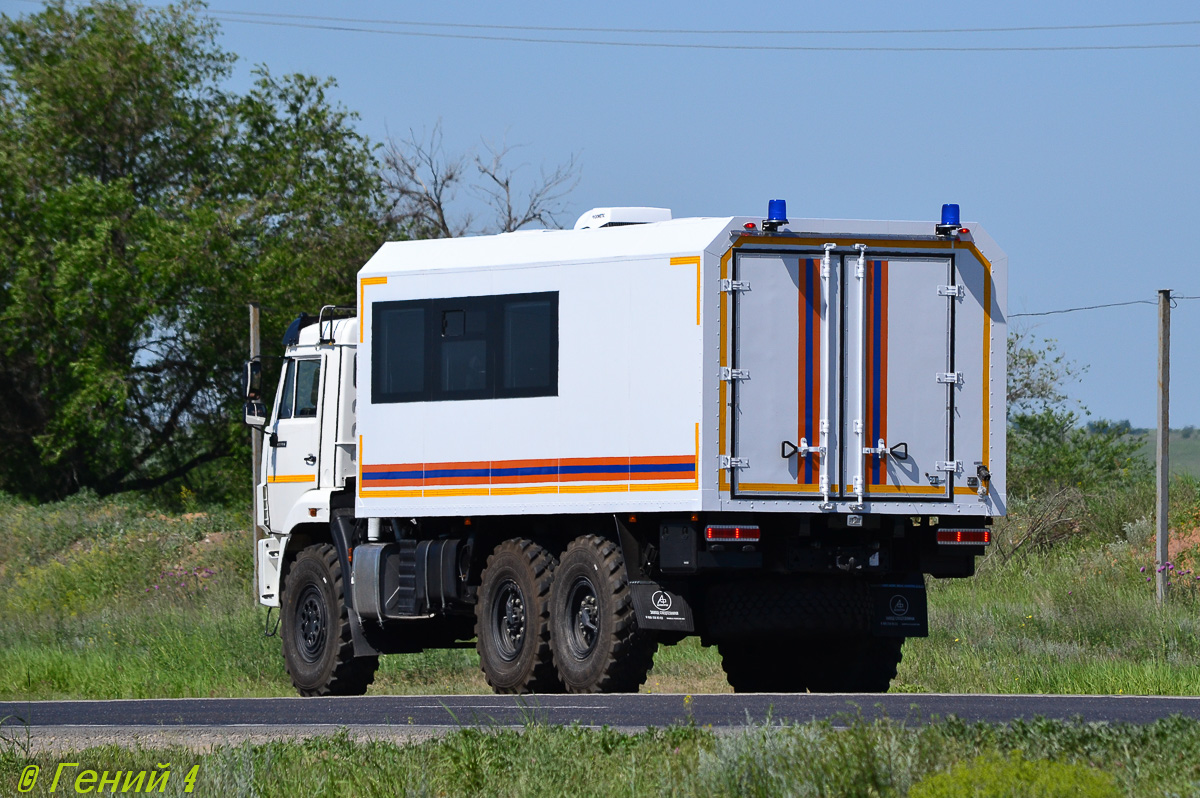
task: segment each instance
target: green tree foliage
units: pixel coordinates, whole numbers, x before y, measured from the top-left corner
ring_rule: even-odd
[[[382,240],[393,234],[372,148],[352,127],[355,117],[328,99],[331,84],[304,75],[275,76],[260,67],[252,90],[240,96],[223,88],[235,58],[215,44],[216,28],[192,1],[153,10],[122,0],[78,6],[55,0],[38,13],[16,19],[0,16],[0,432],[7,454],[0,462],[0,489],[37,498],[59,497],[86,486],[103,493],[158,487],[244,446],[235,376],[246,351],[246,303],[254,298],[264,304],[264,334],[273,338],[299,310],[353,300],[353,274]]]
[[[1087,369],[1079,367],[1058,350],[1056,342],[1050,339],[1036,340],[1026,331],[1014,330],[1008,338],[1008,477],[1010,494],[1026,498],[1048,494],[1067,486],[1087,490],[1103,486],[1123,477],[1144,474],[1148,465],[1135,455],[1140,444],[1128,434],[1133,430],[1128,421],[1116,422],[1097,420],[1084,424],[1081,415],[1067,408],[1066,382],[1077,378]]]

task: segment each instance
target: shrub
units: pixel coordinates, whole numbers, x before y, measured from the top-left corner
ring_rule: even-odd
[[[1008,760],[995,754],[987,754],[953,767],[948,771],[930,776],[913,785],[909,792],[909,798],[1059,798],[1109,798],[1121,795],[1113,776],[1080,764],[1045,760],[1029,761],[1016,751]]]

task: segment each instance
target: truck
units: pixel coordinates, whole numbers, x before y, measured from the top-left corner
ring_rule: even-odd
[[[278,614],[284,665],[300,695],[364,694],[382,655],[475,645],[486,681],[499,693],[636,691],[645,681],[657,647],[693,636],[718,648],[730,686],[737,692],[880,692],[895,678],[905,638],[928,635],[926,579],[970,577],[990,540],[992,520],[1005,513],[1006,256],[978,224],[960,223],[958,205],[945,205],[939,222],[788,219],[785,201],[770,200],[767,216],[676,218],[665,208],[598,208],[585,213],[572,229],[385,243],[357,273],[355,307],[327,306],[295,320],[284,334],[281,376],[272,401],[265,393],[261,359],[245,365],[245,421],[264,435],[255,499],[257,599]]]

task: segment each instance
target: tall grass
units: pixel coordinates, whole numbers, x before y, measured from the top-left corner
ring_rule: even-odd
[[[263,636],[268,614],[253,600],[251,547],[245,514],[218,509],[171,515],[133,499],[102,500],[84,494],[63,502],[35,507],[0,495],[0,676],[0,699],[293,695],[283,669],[278,638]],[[893,691],[1200,694],[1200,482],[1182,477],[1173,484],[1172,588],[1165,609],[1154,601],[1151,495],[1143,481],[1130,481],[1085,495],[1078,491],[1016,504],[1012,516],[995,527],[997,540],[971,580],[929,580],[930,638],[909,640]],[[372,693],[488,693],[471,647],[383,657]],[[644,691],[693,693],[728,690],[716,651],[691,638],[678,645],[660,647]]]
[[[106,746],[77,751],[35,752],[12,730],[9,742],[0,741],[0,785],[13,785],[26,765],[37,764],[42,772],[33,795],[47,795],[58,762],[79,763],[67,772],[156,770],[159,763],[171,763],[167,794],[184,794],[184,774],[198,765],[193,796],[314,795],[377,796],[614,796],[671,795],[740,796],[864,796],[896,798],[907,795],[1080,795],[1179,796],[1200,793],[1200,722],[1176,717],[1143,726],[1092,724],[1042,720],[996,725],[947,721],[920,726],[890,718],[868,722],[851,717],[842,722],[751,726],[721,734],[689,725],[626,735],[609,729],[529,725],[521,729],[462,729],[425,742],[405,744],[381,741],[355,741],[346,732],[306,740],[220,746],[203,753],[183,747],[154,748]],[[1038,785],[1037,793],[1019,790],[1021,783]]]

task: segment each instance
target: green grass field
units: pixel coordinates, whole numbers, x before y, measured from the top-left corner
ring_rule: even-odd
[[[292,695],[283,669],[278,639],[264,636],[266,611],[252,602],[251,547],[243,514],[220,509],[172,516],[133,501],[78,496],[62,503],[37,507],[0,497],[0,647],[0,699]],[[996,527],[997,540],[972,580],[930,580],[930,637],[909,640],[893,691],[1031,693],[1200,694],[1200,496],[1195,479],[1175,485],[1172,599],[1164,609],[1154,602],[1151,525],[1144,519],[1151,496],[1144,485],[1113,491],[1085,504],[1077,498],[1043,506],[1019,507]],[[487,693],[473,648],[384,657],[372,693]],[[686,693],[728,691],[716,651],[691,638],[675,646],[660,647],[644,691]]]
[[[1200,478],[1200,431],[1187,433],[1183,430],[1171,430],[1169,438],[1169,450],[1170,470],[1172,474],[1184,474]],[[1137,451],[1138,455],[1153,463],[1157,446],[1154,430],[1152,430],[1139,433],[1136,437],[1141,440],[1141,448]]]

